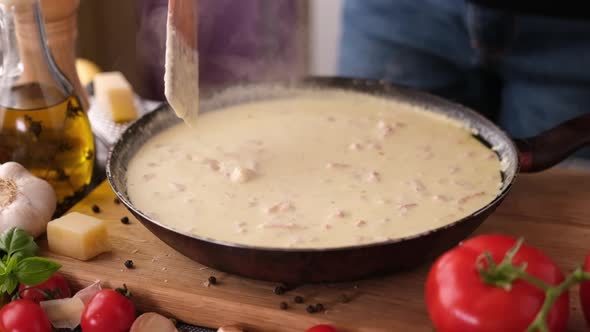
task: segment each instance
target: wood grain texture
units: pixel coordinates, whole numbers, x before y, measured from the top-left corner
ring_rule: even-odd
[[[108,221],[114,249],[112,253],[104,254],[89,262],[80,262],[45,252],[45,254],[63,264],[63,272],[78,288],[99,279],[111,286],[118,286],[125,282],[135,295],[135,300],[140,309],[157,311],[190,323],[212,327],[236,323],[243,326],[249,331],[271,331],[300,332],[316,323],[329,323],[337,326],[341,332],[432,331],[423,299],[423,286],[430,262],[416,270],[354,283],[301,287],[280,296],[273,294],[274,284],[244,279],[211,270],[178,254],[156,238],[131,217],[131,225],[123,225],[118,219],[129,215],[123,205],[114,205],[114,196],[108,184],[104,183],[86,199],[75,207],[75,211],[91,214],[91,205],[96,204],[103,208],[100,217]],[[549,255],[567,272],[583,261],[585,253],[590,247],[590,173],[555,170],[541,174],[521,176],[507,200],[491,218],[487,220],[477,233],[500,233],[515,236],[524,236],[527,243],[538,247]],[[569,331],[586,331],[580,310],[576,287],[571,294],[572,312]],[[322,303],[327,309],[325,313],[310,315],[305,310],[307,304]],[[203,284],[213,274],[220,282],[215,286],[207,287]],[[135,261],[136,269],[128,270],[122,265],[127,258]],[[296,294],[305,297],[305,304],[295,304],[292,299]],[[352,298],[348,304],[339,303],[338,299],[343,293]],[[289,302],[289,309],[283,312],[278,308],[281,301]]]
[[[198,0],[169,0],[168,13],[170,17],[169,22],[183,39],[185,43],[192,49],[197,50],[198,42]]]

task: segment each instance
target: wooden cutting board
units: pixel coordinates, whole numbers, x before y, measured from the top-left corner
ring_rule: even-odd
[[[430,263],[426,263],[419,269],[385,277],[345,284],[304,286],[280,296],[272,293],[275,284],[244,279],[209,269],[178,254],[150,233],[126,211],[125,206],[113,204],[114,195],[106,182],[73,209],[90,215],[92,205],[97,204],[103,211],[97,216],[108,221],[114,250],[89,262],[82,262],[45,252],[44,254],[63,264],[62,272],[79,288],[99,279],[114,287],[125,283],[135,293],[135,301],[140,309],[160,312],[189,323],[216,328],[221,325],[238,323],[250,331],[269,331],[301,332],[315,324],[328,323],[335,325],[343,332],[410,331],[432,331],[423,299],[423,285]],[[525,237],[527,242],[549,254],[566,272],[583,261],[586,251],[590,250],[590,174],[570,171],[551,171],[542,174],[521,176],[510,195],[494,215],[484,223],[477,233],[499,233]],[[576,288],[571,297],[572,313],[570,331],[586,331],[579,307]],[[325,313],[309,314],[305,311],[307,304],[322,303],[326,308]],[[208,287],[203,283],[212,275],[217,277],[218,285]],[[123,264],[126,259],[132,259],[137,267],[132,270],[126,269]],[[296,295],[304,296],[305,304],[295,304],[292,299]],[[129,216],[132,224],[124,225],[119,221],[122,216]],[[290,304],[287,311],[278,310],[282,300]],[[352,299],[348,304],[337,301],[343,294]]]

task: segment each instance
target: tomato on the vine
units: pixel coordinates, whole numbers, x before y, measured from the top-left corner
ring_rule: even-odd
[[[317,325],[305,331],[308,332],[337,332],[337,330],[331,326],[327,325]]]
[[[51,332],[52,330],[51,324],[46,314],[40,306],[39,304],[29,300],[20,299],[9,303],[0,310],[0,331],[5,332],[19,332],[23,331],[32,332]]]
[[[511,273],[484,274],[481,270],[488,266],[503,266],[501,263],[517,242],[515,238],[499,235],[482,235],[463,242],[438,258],[432,267],[427,278],[425,296],[430,317],[438,332],[472,331],[477,332],[499,331],[508,332],[524,332],[535,319],[540,311],[546,297],[544,289],[540,288],[521,278],[514,277],[514,271],[520,269],[545,285],[556,286],[565,279],[557,265],[547,256],[535,248],[525,245],[519,246],[512,259]],[[564,291],[557,299],[549,311],[545,321],[551,332],[565,331],[569,317],[569,293]],[[487,260],[482,259],[484,252],[490,253]]]
[[[100,291],[90,299],[83,312],[81,320],[81,327],[84,332],[101,332],[105,331],[114,332],[125,332],[130,329],[136,317],[135,307],[132,301],[117,291],[110,289],[106,289]]]
[[[47,281],[35,286],[21,284],[18,289],[18,294],[20,298],[30,300],[37,303],[46,300],[67,298],[71,297],[71,291],[67,281],[60,273],[54,273]]]

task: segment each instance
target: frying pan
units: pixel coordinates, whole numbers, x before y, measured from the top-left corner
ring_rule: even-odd
[[[500,194],[491,202],[471,215],[444,226],[411,236],[379,243],[324,249],[281,249],[250,246],[221,242],[181,232],[160,223],[133,205],[126,188],[126,174],[129,161],[143,144],[156,134],[180,122],[167,104],[142,117],[126,130],[111,151],[107,164],[107,177],[118,198],[141,223],[161,240],[182,254],[209,267],[246,277],[295,285],[305,283],[350,281],[414,267],[443,253],[471,234],[504,200],[519,172],[536,172],[549,168],[590,142],[590,114],[577,118],[532,138],[513,141],[499,128],[477,113],[462,106],[425,93],[376,81],[341,78],[310,78],[299,82],[286,82],[260,87],[235,87],[231,93],[221,93],[201,101],[201,112],[213,111],[220,108],[245,102],[299,95],[310,89],[337,89],[365,93],[406,102],[423,107],[425,111],[441,113],[467,124],[475,132],[474,136],[497,152],[503,164],[502,176],[503,182]]]

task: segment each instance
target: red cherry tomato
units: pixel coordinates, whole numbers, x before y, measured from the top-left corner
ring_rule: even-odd
[[[109,289],[99,291],[88,303],[83,312],[81,320],[81,327],[84,332],[101,332],[105,331],[114,332],[125,332],[130,329],[136,317],[135,307],[132,301],[115,290]]]
[[[334,328],[328,325],[317,325],[307,330],[306,332],[336,332],[338,331]]]
[[[590,281],[585,281],[581,283],[579,292],[582,308],[586,322],[588,327],[590,327]],[[590,254],[588,254],[585,259],[583,270],[586,272],[590,272]]]
[[[454,332],[458,331],[487,332],[499,331],[508,332],[521,332],[526,330],[540,310],[545,298],[544,291],[520,279],[514,281],[510,290],[487,284],[482,280],[476,265],[477,258],[484,252],[488,251],[497,264],[503,259],[507,251],[515,245],[516,239],[499,235],[484,235],[466,241],[439,257],[430,270],[426,283],[426,301],[430,317],[438,332]],[[535,248],[523,244],[514,257],[513,264],[517,267],[526,262],[527,273],[551,285],[558,285],[564,278],[563,274],[550,258]],[[566,291],[555,302],[548,315],[547,322],[551,332],[565,331],[569,317],[569,295]]]
[[[5,332],[19,332],[23,331],[30,332],[51,332],[52,330],[51,324],[47,316],[39,304],[29,300],[19,299],[21,300],[16,300],[4,306],[0,311],[0,331]]]
[[[30,300],[37,303],[46,300],[67,298],[71,297],[71,291],[65,278],[60,273],[55,273],[45,282],[36,286],[32,286],[21,284],[19,287],[19,292],[20,298]],[[46,295],[50,296],[47,298],[44,296]]]

